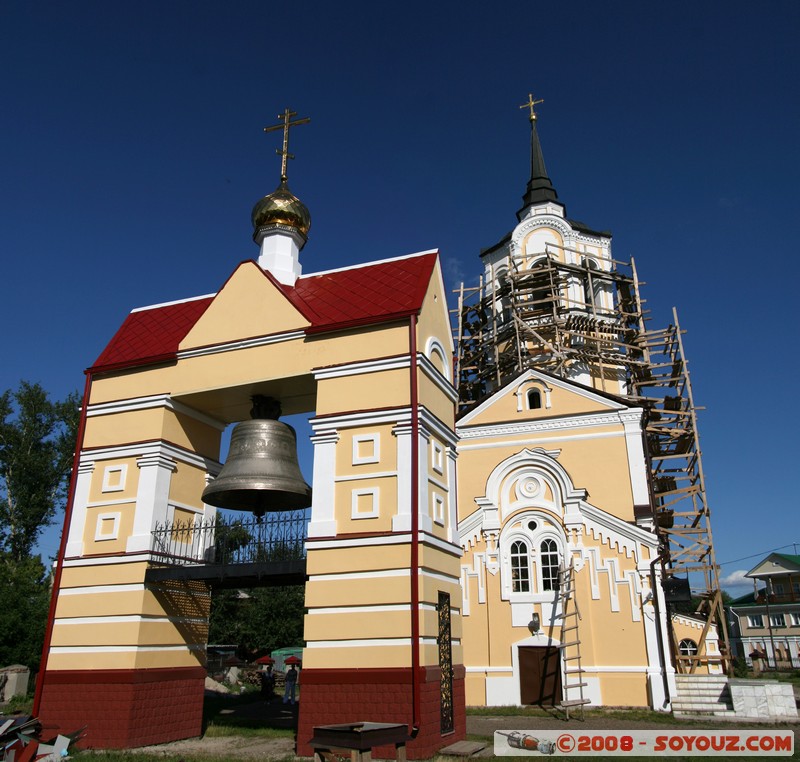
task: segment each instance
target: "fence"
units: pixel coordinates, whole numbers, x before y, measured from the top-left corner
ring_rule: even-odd
[[[305,540],[307,532],[308,518],[305,510],[268,513],[262,517],[250,517],[242,519],[221,515],[208,519],[200,517],[193,521],[160,523],[152,533],[152,553],[160,562],[172,565],[191,565],[206,564],[225,565],[296,560],[305,558]]]

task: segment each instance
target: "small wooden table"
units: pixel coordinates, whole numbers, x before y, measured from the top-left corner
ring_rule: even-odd
[[[406,762],[406,742],[408,738],[408,726],[404,724],[397,724],[366,722],[358,722],[337,725],[317,726],[313,728],[314,735],[309,743],[314,750],[314,762],[326,762],[327,754],[337,751],[350,751],[352,762],[370,762],[373,747],[393,744],[397,750],[397,762]]]

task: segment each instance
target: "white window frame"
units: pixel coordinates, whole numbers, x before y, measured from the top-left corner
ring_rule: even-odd
[[[435,491],[432,495],[432,509],[433,519],[436,524],[444,526],[445,522],[445,498]]]
[[[379,487],[372,488],[352,489],[351,508],[351,518],[355,520],[377,518],[379,515]],[[372,510],[368,512],[359,511],[359,498],[372,496]]]
[[[380,462],[380,434],[355,435],[353,436],[352,445],[352,465],[356,465],[375,464]],[[363,456],[359,454],[359,445],[367,443],[372,443],[373,447],[372,454],[368,456]]]
[[[95,534],[94,538],[95,542],[109,541],[118,539],[121,515],[120,511],[112,513],[104,513],[98,514],[95,529]],[[112,530],[110,534],[100,532],[103,526],[107,521],[112,521]]]
[[[127,464],[119,464],[117,465],[111,465],[104,468],[102,484],[101,490],[103,493],[124,491],[127,477]],[[112,484],[112,476],[117,476],[116,482]]]
[[[553,602],[559,593],[557,583],[554,590],[543,590],[541,555],[541,545],[546,540],[554,540],[560,567],[563,563],[566,556],[564,540],[559,536],[557,528],[544,516],[534,512],[530,512],[514,518],[513,523],[521,522],[522,526],[502,532],[500,540],[501,562],[501,597],[514,603],[523,602]],[[513,543],[518,540],[525,542],[529,550],[530,575],[531,589],[527,592],[513,592],[513,578],[510,553]],[[532,531],[529,527],[530,522],[536,522],[537,526]]]
[[[433,470],[439,474],[444,474],[444,449],[443,445],[434,439],[431,439],[431,466]]]
[[[785,615],[782,613],[776,613],[774,614],[770,614],[769,617],[771,627],[776,628],[785,628],[786,624]]]
[[[752,615],[747,615],[748,628],[755,629],[762,629],[764,626],[763,615],[759,614]]]
[[[529,542],[525,539],[517,537],[509,544],[509,559],[511,587],[511,591],[513,595],[524,594],[532,594],[533,573],[531,559],[532,554]],[[514,558],[525,558],[525,564],[520,564],[527,573],[526,585],[527,589],[514,591],[514,575],[515,567]],[[525,552],[524,556],[513,552],[514,546],[519,543],[525,548]]]

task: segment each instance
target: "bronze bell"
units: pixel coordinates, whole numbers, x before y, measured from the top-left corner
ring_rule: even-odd
[[[298,464],[296,434],[292,427],[277,420],[280,415],[280,403],[270,397],[253,396],[252,420],[238,423],[232,432],[228,458],[219,474],[203,491],[202,500],[207,504],[227,509],[252,511],[257,517],[265,513],[305,508],[311,506],[311,488],[304,480]]]

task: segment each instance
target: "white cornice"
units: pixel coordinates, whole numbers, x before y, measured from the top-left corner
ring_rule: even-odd
[[[196,410],[172,398],[167,394],[161,394],[151,396],[119,400],[89,405],[87,409],[87,417],[92,417],[151,409],[164,408],[181,415],[189,417],[221,431],[225,429],[227,424],[202,412]]]
[[[449,381],[424,354],[417,354],[417,365],[422,371],[436,386],[441,391],[454,403],[458,400],[458,392]]]
[[[375,360],[350,363],[320,368],[316,368],[312,370],[315,380],[323,380],[379,372],[409,368],[410,362],[408,354],[392,357],[382,358]]]
[[[574,231],[563,218],[550,214],[535,214],[525,218],[517,225],[512,234],[511,239],[516,245],[519,238],[538,228],[547,227],[556,230],[564,237],[570,237],[574,235]]]
[[[406,255],[405,255],[359,264],[312,273],[303,276],[303,280],[317,276],[346,271],[356,270],[382,264],[398,261],[411,259],[431,254],[438,254],[438,249],[431,249]]]
[[[209,294],[193,297],[161,303],[132,309],[131,313],[147,311],[162,308],[179,304],[191,302],[214,297],[217,295],[216,292]]]
[[[127,458],[155,457],[160,456],[165,457],[194,466],[205,469],[215,475],[221,468],[221,464],[217,461],[199,455],[162,441],[152,441],[112,447],[105,447],[81,451],[80,459],[81,465],[87,464],[100,460]]]
[[[350,428],[358,426],[382,424],[410,423],[411,411],[410,407],[401,407],[386,410],[361,412],[313,418],[309,420],[312,430],[317,433],[344,428]]]
[[[625,417],[616,412],[586,414],[561,418],[553,418],[496,424],[489,424],[464,427],[460,425],[455,426],[459,439],[464,440],[502,436],[522,435],[547,431],[561,431],[579,428],[596,428],[623,423],[627,420],[636,420],[641,418],[641,411],[625,413]]]
[[[342,548],[399,545],[409,545],[412,541],[412,533],[401,533],[389,535],[383,535],[372,537],[362,537],[350,539],[306,539],[306,547],[320,550]],[[420,529],[421,544],[431,546],[448,553],[460,557],[462,553],[460,546],[446,541]]]
[[[301,339],[305,338],[305,330],[294,330],[281,333],[224,343],[193,349],[182,350],[177,353],[177,358],[180,360],[205,356],[275,344]]]

